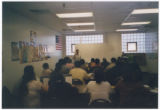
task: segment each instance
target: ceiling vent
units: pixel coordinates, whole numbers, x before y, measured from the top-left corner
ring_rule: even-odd
[[[30,9],[29,11],[36,14],[46,14],[50,13],[50,10],[46,9]]]

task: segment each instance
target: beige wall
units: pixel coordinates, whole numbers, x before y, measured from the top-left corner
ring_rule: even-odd
[[[102,60],[102,58],[107,58],[107,59],[109,62],[112,57],[116,57],[116,58],[120,56],[121,56],[121,37],[120,33],[105,33],[104,36],[104,43],[102,44],[80,44],[75,47],[78,48],[80,50],[80,54],[82,58],[89,62],[92,57],[95,58],[100,58],[98,59]]]
[[[42,64],[45,62],[49,63],[50,67],[53,68],[54,68],[55,64],[58,60],[58,59],[62,57],[62,52],[55,49],[55,35],[58,35],[58,33],[54,32],[52,30],[41,25],[30,19],[13,12],[9,9],[5,8],[3,11],[3,22],[2,49],[2,60],[3,58],[2,67],[2,78],[3,86],[7,86],[12,92],[13,89],[17,84],[20,80],[23,74],[23,70],[26,65],[32,65],[34,66],[36,75],[39,76],[42,70]],[[21,64],[20,65],[19,61],[11,61],[11,42],[25,41],[28,42],[30,41],[29,35],[30,37],[30,31],[32,30],[36,32],[37,32],[37,42],[43,44],[47,44],[49,48],[48,49],[50,52],[51,58],[47,60],[36,62]]]
[[[62,39],[63,44],[63,48],[64,47],[62,52],[62,56],[65,57],[66,55],[66,36],[65,35],[61,35],[63,36],[63,41]]]

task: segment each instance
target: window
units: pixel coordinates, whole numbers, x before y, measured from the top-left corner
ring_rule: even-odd
[[[127,42],[127,52],[136,52],[137,50],[137,42]]]
[[[154,49],[158,46],[156,46],[156,42],[155,42],[157,38],[156,36],[145,34],[147,33],[123,33],[122,35],[121,33],[122,41],[122,52],[127,53],[152,53],[157,49]]]
[[[103,35],[102,34],[99,34],[95,35],[80,35],[70,36],[66,36],[66,55],[74,55],[75,47],[76,44],[90,44],[103,43]]]

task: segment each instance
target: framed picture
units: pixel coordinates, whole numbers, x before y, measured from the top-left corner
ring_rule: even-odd
[[[137,42],[127,42],[127,52],[136,52],[137,50]]]
[[[71,44],[71,49],[72,53],[75,53],[75,45],[77,44]]]
[[[11,53],[12,57],[11,55],[12,61],[16,61],[19,60],[19,46],[18,42],[11,42]]]

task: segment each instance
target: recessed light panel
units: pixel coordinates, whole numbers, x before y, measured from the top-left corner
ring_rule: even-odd
[[[137,31],[139,29],[117,29],[116,31],[118,32],[127,31]]]
[[[93,13],[91,12],[84,12],[82,13],[66,13],[56,14],[56,16],[58,16],[60,18],[76,18],[89,17],[93,17]]]
[[[84,23],[67,23],[67,26],[83,26],[94,25],[94,22],[88,22]]]
[[[88,29],[84,30],[74,30],[74,32],[84,32],[95,31],[95,29]]]
[[[123,25],[141,25],[150,24],[152,22],[148,21],[144,21],[146,22],[127,22],[120,24]]]
[[[147,14],[158,13],[159,12],[158,8],[154,8],[150,9],[137,9],[133,10],[131,14]]]

